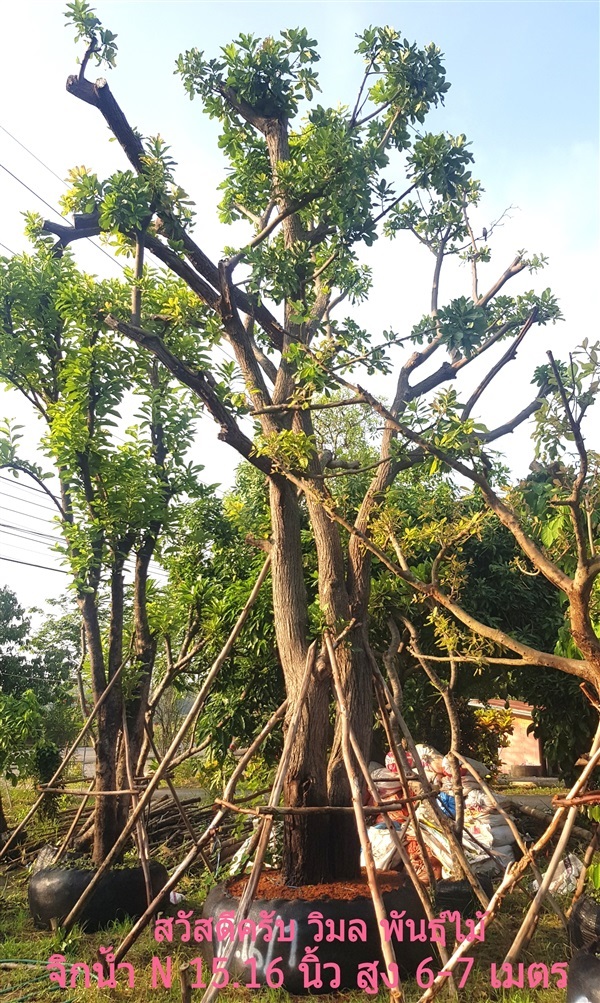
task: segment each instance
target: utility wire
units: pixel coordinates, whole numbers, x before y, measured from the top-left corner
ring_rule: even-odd
[[[14,536],[16,532],[24,536],[28,539],[36,538],[49,541],[53,543],[60,542],[60,538],[51,534],[41,532],[33,529],[12,524],[0,523],[0,530]]]
[[[8,506],[1,502],[0,505],[0,514],[9,513],[21,515],[28,519],[38,521],[50,526],[49,519],[43,517],[25,512],[19,509],[15,509]],[[11,500],[17,500],[21,501],[21,499],[13,499]],[[30,527],[22,527],[26,529]],[[13,496],[6,496],[10,498]],[[43,509],[43,506],[39,507]],[[47,511],[51,511],[49,508]]]
[[[13,256],[15,255],[15,252],[13,251],[6,245],[1,242],[0,241],[0,246],[10,254]]]
[[[16,137],[5,127],[0,124],[0,129],[4,132],[16,143],[58,180],[64,185],[67,186],[67,182],[62,178],[40,158]]]
[[[0,163],[0,167],[16,181],[41,202],[52,212],[67,222],[69,222],[68,217],[62,214],[57,210],[48,202],[5,166],[4,164]]]
[[[13,537],[19,541],[26,541],[40,547],[45,547],[49,549],[58,543],[62,542],[61,537],[40,532],[11,524],[0,523],[0,535]],[[152,562],[148,572],[151,576],[168,580],[168,573],[156,562]],[[32,553],[36,553],[18,543],[4,542],[4,546]],[[135,573],[135,564],[133,558],[129,558],[124,568],[130,573]]]
[[[47,506],[35,501],[30,500],[24,497],[20,497],[17,495],[13,495],[0,489],[0,495],[9,499],[41,509],[47,512],[51,512],[54,510],[54,506]],[[0,507],[9,511],[18,512],[18,514],[22,514],[32,519],[41,519],[44,521],[42,517],[18,510],[10,509],[2,502]]]
[[[16,550],[19,553],[26,552],[34,554],[38,557],[40,557],[39,551],[28,547],[24,547],[21,540],[17,543],[2,541],[2,549],[8,548]],[[33,542],[36,547],[43,547],[49,550],[50,546],[42,541],[33,540],[29,542]]]
[[[30,193],[47,207],[55,215],[69,223],[68,217],[62,214],[14,173],[7,168],[4,164],[0,163],[0,168],[21,185]],[[125,270],[125,266],[111,255],[102,247],[94,242],[91,238],[87,237],[90,243],[104,254],[112,263]]]
[[[0,533],[41,546],[49,548],[54,544],[62,542],[60,537],[53,536],[25,528],[8,524],[0,523]],[[150,574],[167,578],[169,574],[156,562],[152,562],[149,571]],[[135,572],[134,558],[129,558],[125,566],[129,572]],[[21,545],[10,543],[4,545],[16,548]]]
[[[10,558],[0,556],[0,560],[8,562],[22,565],[32,567],[40,568],[44,570],[53,571],[60,573],[68,574],[69,573],[66,569],[54,568],[30,562],[22,561]]]
[[[4,480],[12,485],[14,485],[36,492],[40,493],[47,497],[47,494],[42,488],[31,485],[31,484],[13,477],[9,477],[0,473],[0,480]]]

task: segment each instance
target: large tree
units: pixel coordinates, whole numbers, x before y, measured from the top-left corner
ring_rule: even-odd
[[[357,51],[362,66],[352,107],[324,107],[317,103],[316,44],[302,29],[261,40],[244,34],[210,60],[194,48],[178,58],[177,67],[187,91],[221,127],[220,145],[229,162],[220,207],[222,221],[249,220],[248,241],[215,264],[193,238],[189,202],[174,181],[172,160],[158,141],[146,141],[130,126],[104,78],[92,83],[84,76],[90,59],[114,64],[115,43],[84,0],[74,0],[69,15],[88,47],[78,74],[67,79],[68,92],[98,109],[124,150],[131,168],[102,181],[89,171],[77,172],[65,206],[80,213],[78,229],[46,224],[62,246],[85,232],[107,231],[152,253],[193,290],[203,308],[207,334],[231,344],[244,390],[224,394],[209,364],[198,369],[194,341],[171,330],[158,331],[144,312],[133,324],[112,313],[105,322],[144,351],[150,353],[192,392],[220,427],[219,437],[266,476],[269,484],[273,595],[278,649],[291,708],[297,696],[312,635],[302,549],[302,509],[307,512],[318,563],[318,584],[322,623],[335,635],[347,630],[337,652],[349,722],[364,753],[368,753],[372,726],[372,663],[368,615],[373,556],[431,604],[443,608],[469,630],[529,661],[596,678],[586,663],[537,651],[466,613],[444,587],[444,557],[467,529],[442,533],[440,554],[425,582],[402,551],[402,525],[379,537],[381,505],[400,471],[419,464],[429,473],[443,463],[470,477],[519,543],[557,588],[574,589],[530,540],[517,517],[493,489],[487,448],[539,409],[552,384],[553,372],[545,370],[532,398],[498,428],[488,429],[474,419],[481,397],[532,328],[561,316],[551,291],[509,293],[509,282],[544,265],[541,258],[520,253],[482,292],[479,272],[489,259],[491,228],[476,232],[469,216],[479,205],[482,190],[469,173],[472,156],[464,137],[428,133],[423,127],[428,111],[442,102],[448,89],[440,52],[433,44],[421,49],[392,28],[370,28],[360,36]],[[363,253],[381,233],[410,235],[432,253],[431,302],[405,338],[390,330],[378,339],[339,309],[368,299],[371,277]],[[342,760],[340,721],[329,745],[330,682],[326,670],[314,673],[285,784],[286,803],[298,807],[349,804],[349,787]],[[312,415],[325,406],[321,397],[342,389],[346,397],[329,403],[354,409],[356,420],[371,407],[383,422],[380,451],[355,516],[349,522],[336,508],[331,478],[349,473],[332,464],[331,451],[316,449]],[[288,817],[285,829],[284,876],[293,884],[356,875],[359,865],[354,823],[324,814]],[[387,408],[349,375],[393,368],[387,352],[404,342],[412,349],[396,368],[394,397]],[[471,277],[465,294],[449,301],[441,296],[444,262],[459,255],[468,262]],[[495,360],[481,384],[461,402],[453,382],[488,351]],[[597,643],[584,623],[585,658],[596,657]],[[583,574],[595,573],[581,550]],[[507,346],[498,359],[492,350],[503,341]]]

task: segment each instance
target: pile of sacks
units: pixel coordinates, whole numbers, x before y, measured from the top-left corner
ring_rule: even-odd
[[[429,872],[409,818],[408,806],[404,804],[400,807],[387,813],[388,820],[395,828],[420,882],[426,885],[429,881]],[[379,815],[368,829],[368,833],[374,860],[377,870],[387,870],[397,868],[401,865],[401,857],[394,841],[391,836],[383,815]],[[403,790],[394,761],[393,770],[376,763],[370,763],[369,771],[380,801],[390,802],[403,800]],[[442,875],[442,867],[434,852],[427,849],[428,862],[435,879],[439,880]],[[413,796],[420,793],[421,786],[417,778],[409,778],[409,793]],[[365,803],[370,806],[375,803],[369,794]],[[365,865],[361,851],[361,866]]]
[[[463,847],[468,860],[475,871],[481,874],[498,875],[514,860],[514,843],[512,831],[492,800],[486,795],[470,771],[461,766],[460,774],[464,803],[464,820]],[[421,744],[416,746],[427,778],[433,787],[439,791],[437,799],[439,807],[451,818],[455,818],[455,801],[450,761],[433,747]],[[447,837],[437,815],[426,799],[418,803],[417,813],[423,838],[430,855],[430,862],[434,861],[444,877],[448,877],[452,869],[452,858]],[[371,774],[382,800],[401,796],[394,756],[390,752],[386,758],[386,769],[372,763]],[[387,828],[379,823],[377,833],[369,830],[378,868],[397,866],[398,860]],[[468,758],[469,763],[482,778],[489,776],[489,769],[482,763]],[[415,841],[409,826],[404,836],[405,840]],[[407,754],[408,764],[414,767],[411,757]],[[413,774],[413,782],[419,779]]]
[[[477,780],[465,766],[460,767],[460,777],[464,803],[464,822],[463,845],[467,858],[476,872],[494,875],[504,871],[507,865],[514,861],[514,838],[509,825],[497,809],[495,802],[485,794]],[[430,783],[439,790],[438,803],[450,817],[455,818],[456,809],[450,760],[448,756],[444,756],[431,746],[417,745],[417,750]],[[425,824],[423,834],[425,841],[435,849],[443,863],[445,872],[449,872],[452,864],[447,841],[437,820],[434,824],[435,835],[432,834],[432,814],[423,809],[422,813]],[[489,776],[489,769],[481,762],[465,757],[475,772],[484,779]]]

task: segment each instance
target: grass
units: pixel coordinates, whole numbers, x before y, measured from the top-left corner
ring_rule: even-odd
[[[568,789],[563,785],[559,785],[552,787],[547,787],[537,786],[530,788],[517,785],[508,786],[501,786],[497,788],[497,793],[506,796],[545,796],[552,797],[556,795],[563,795],[568,793]]]
[[[102,990],[94,984],[88,989],[81,985],[66,993],[49,982],[43,966],[52,953],[63,953],[70,963],[77,960],[94,963],[99,945],[117,945],[129,930],[130,924],[122,923],[98,934],[86,934],[76,927],[66,935],[59,931],[53,933],[35,930],[27,906],[28,873],[23,869],[0,874],[0,960],[25,959],[38,962],[40,966],[24,965],[9,971],[0,969],[0,1003],[127,1003],[181,1003],[178,973],[180,963],[199,954],[198,945],[155,943],[151,928],[144,932],[127,956],[136,974],[136,988],[129,989],[125,981],[118,989]],[[469,953],[476,957],[476,963],[460,996],[461,1003],[486,1003],[493,1000],[499,1003],[564,1003],[564,990],[495,990],[490,987],[490,964],[500,965],[530,901],[524,890],[518,890],[507,898],[484,943],[475,945]],[[541,960],[549,966],[554,962],[567,960],[566,936],[554,913],[544,913],[530,949],[523,958],[525,965]],[[252,991],[241,989],[225,989],[220,996],[223,1003],[288,1003],[290,996],[284,992],[270,989]],[[206,891],[206,875],[199,872],[186,874],[177,888],[186,896],[181,907],[199,914]],[[150,973],[153,955],[165,959],[168,954],[172,959],[173,985],[171,989],[151,987]],[[9,813],[13,823],[24,814],[32,799],[32,789],[20,788],[11,792],[12,809]],[[37,819],[28,826],[30,837],[56,838],[57,822]],[[389,993],[382,991],[378,997],[370,997],[359,991],[338,994],[351,1003],[373,999],[378,1003],[389,1000]],[[412,978],[403,984],[406,1003],[417,1003],[423,991]],[[195,990],[193,996],[195,1003],[201,999],[201,990]],[[445,989],[437,998],[443,1002],[449,998]]]

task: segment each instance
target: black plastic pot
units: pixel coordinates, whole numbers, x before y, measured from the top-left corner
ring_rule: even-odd
[[[229,985],[248,984],[254,975],[258,984],[282,988],[295,995],[330,992],[334,989],[356,989],[359,963],[379,961],[379,971],[385,972],[382,956],[377,922],[371,898],[362,896],[349,900],[324,899],[308,901],[300,899],[254,900],[247,917],[258,926],[262,911],[281,921],[288,936],[295,929],[294,940],[283,942],[275,937],[266,941],[264,930],[259,930],[256,938],[245,937],[236,947],[229,971]],[[217,940],[214,924],[223,913],[235,914],[240,899],[232,897],[225,885],[219,885],[211,891],[204,904],[203,917],[213,919],[213,939],[201,945],[206,960],[211,967],[214,957],[226,956],[227,942]],[[411,942],[406,933],[401,942],[392,937],[401,977],[415,973],[420,963],[433,956],[431,967],[436,973],[440,968],[434,943],[417,941]],[[361,919],[366,922],[367,941],[316,940],[317,925],[308,923],[309,913],[321,912],[325,920],[334,920],[336,929],[344,919],[347,932],[349,919]],[[412,885],[405,881],[395,890],[383,894],[388,917],[393,909],[416,921],[418,929],[425,916],[422,905]],[[306,986],[304,973],[298,968],[310,947],[316,948],[316,960],[320,966],[333,962],[340,967],[340,984],[331,984],[332,972],[321,968],[323,985]],[[281,971],[284,980],[279,983]]]
[[[569,919],[569,934],[572,946],[578,950],[590,948],[600,940],[600,905],[590,897],[583,895],[576,903]]]
[[[443,911],[460,911],[462,918],[471,918],[475,916],[475,911],[483,909],[467,880],[444,880],[438,882],[435,889],[435,899],[437,916]],[[480,876],[479,881],[488,898],[492,898],[493,890],[493,884],[489,876]]]
[[[600,959],[586,951],[582,951],[573,958],[569,966],[568,976],[567,1003],[600,1003]]]
[[[128,918],[137,919],[145,911],[147,904],[146,889],[142,867],[119,869],[107,872],[101,879],[85,905],[77,921],[86,931],[95,931],[113,922]],[[55,867],[40,870],[31,877],[28,890],[29,907],[36,926],[48,929],[56,922],[60,926],[94,876],[93,870]],[[157,894],[167,881],[168,874],[164,866],[156,862],[151,862],[150,867],[153,895]],[[163,910],[168,904],[169,898],[167,893],[158,908]]]

